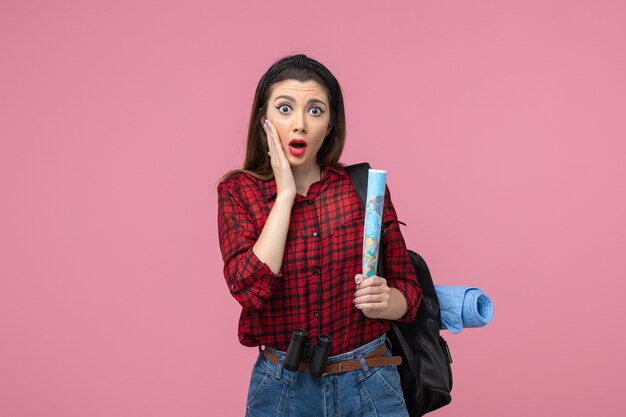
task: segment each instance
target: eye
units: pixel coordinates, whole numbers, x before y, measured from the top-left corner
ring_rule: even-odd
[[[319,116],[323,114],[325,112],[319,107],[313,107],[309,109],[309,112],[314,116]]]
[[[287,114],[291,112],[292,110],[290,106],[286,104],[282,104],[282,105],[276,107],[280,113]]]

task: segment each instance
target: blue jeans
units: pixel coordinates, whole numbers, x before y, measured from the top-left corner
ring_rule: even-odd
[[[373,416],[380,417],[408,417],[400,382],[399,375],[395,366],[388,366],[369,368],[364,360],[364,356],[380,347],[386,341],[384,335],[350,352],[330,357],[328,362],[336,362],[354,359],[359,359],[363,369],[313,378],[308,372],[290,371],[282,368],[285,353],[268,348],[273,353],[280,358],[279,364],[273,364],[260,353],[253,370],[247,400],[247,417],[283,416],[300,417],[308,416],[321,417]],[[389,349],[384,356],[391,356]]]

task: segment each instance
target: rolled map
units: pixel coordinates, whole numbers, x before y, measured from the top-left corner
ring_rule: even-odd
[[[380,245],[380,240],[385,190],[387,171],[383,170],[369,169],[366,203],[366,208],[364,230],[362,267],[364,278],[366,279],[376,274],[377,268]]]

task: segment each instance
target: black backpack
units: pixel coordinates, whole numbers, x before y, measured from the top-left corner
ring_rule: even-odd
[[[450,364],[452,360],[447,343],[440,334],[440,307],[430,272],[423,258],[418,254],[409,250],[409,255],[422,289],[422,300],[413,322],[409,323],[392,322],[392,327],[387,334],[392,344],[393,355],[402,356],[402,363],[398,368],[407,409],[411,417],[417,417],[451,403],[452,376]],[[365,207],[369,164],[362,163],[345,167],[358,194],[361,202]],[[384,276],[381,256],[379,260],[378,276]]]

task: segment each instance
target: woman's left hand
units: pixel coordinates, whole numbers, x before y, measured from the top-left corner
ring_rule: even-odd
[[[357,285],[354,298],[355,307],[363,311],[364,315],[369,318],[378,318],[386,311],[389,306],[391,288],[388,287],[386,279],[378,276],[374,275],[367,279],[360,273],[355,276],[355,282]]]

